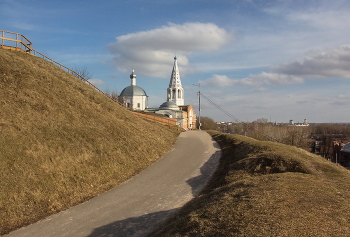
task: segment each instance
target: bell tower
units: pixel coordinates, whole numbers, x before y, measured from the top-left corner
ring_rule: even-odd
[[[167,90],[167,101],[172,102],[179,106],[184,105],[184,90],[182,87],[180,78],[179,69],[177,63],[177,58],[175,55],[174,59],[174,63],[170,80],[169,86]]]

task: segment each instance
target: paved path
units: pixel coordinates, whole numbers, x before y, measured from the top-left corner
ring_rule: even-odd
[[[183,205],[197,195],[215,170],[221,154],[219,147],[205,131],[188,131],[181,133],[172,151],[169,152],[158,161],[131,179],[109,191],[84,203],[49,217],[32,225],[10,233],[7,237],[34,237],[67,236],[71,237],[88,236],[92,237],[101,236],[145,236]]]

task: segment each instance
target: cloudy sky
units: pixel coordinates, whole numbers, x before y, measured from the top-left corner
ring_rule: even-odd
[[[279,122],[288,122],[291,118],[296,122],[306,119],[310,122],[350,122],[350,1],[344,0],[210,0],[101,0],[97,1],[89,0],[0,0],[0,29],[22,34],[32,41],[34,49],[71,68],[87,68],[92,76],[92,82],[103,90],[119,92],[130,84],[129,74],[134,67],[138,84],[149,94],[149,107],[157,107],[164,102],[173,64],[173,57],[177,55],[182,83],[185,90],[185,104],[194,105],[198,110],[198,84],[204,96],[241,121],[252,121],[261,118]],[[216,121],[233,121],[230,117],[216,108],[203,97],[201,103],[201,115],[210,117]]]

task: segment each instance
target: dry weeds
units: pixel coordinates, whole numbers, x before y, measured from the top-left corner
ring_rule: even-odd
[[[172,219],[150,236],[305,236],[350,236],[350,229],[348,224],[350,220],[350,175],[349,171],[318,156],[313,155],[295,147],[269,142],[263,142],[241,136],[222,134],[213,131],[209,132],[221,146],[223,153],[220,166],[214,177],[202,195],[186,205],[177,216]]]
[[[0,234],[6,233],[14,229],[36,221],[46,216],[59,211],[88,199],[124,181],[149,165],[169,150],[177,137],[178,133],[158,124],[144,120],[133,115],[123,107],[105,97],[86,84],[54,65],[42,59],[23,53],[0,49],[0,171],[1,175],[0,184],[1,189],[0,198]]]

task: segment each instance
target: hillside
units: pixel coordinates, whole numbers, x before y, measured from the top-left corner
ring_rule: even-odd
[[[167,222],[150,236],[271,236],[350,236],[350,172],[344,168],[296,147],[270,142],[263,142],[237,135],[229,135],[211,131],[210,133],[221,146],[223,154],[219,168],[203,194],[189,202],[176,216]]]
[[[178,135],[177,131],[169,129],[162,125],[147,121],[132,114],[123,107],[107,98],[88,85],[52,64],[44,60],[25,53],[15,52],[0,48],[0,171],[1,175],[0,184],[0,235],[22,226],[31,223],[51,214],[88,199],[126,180],[155,161],[170,149]]]

